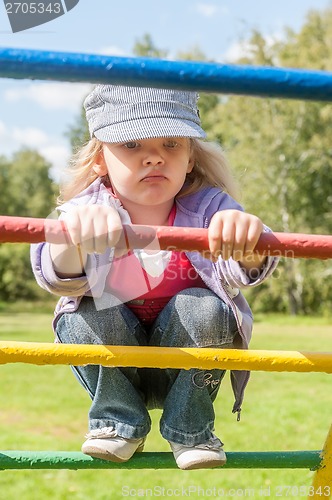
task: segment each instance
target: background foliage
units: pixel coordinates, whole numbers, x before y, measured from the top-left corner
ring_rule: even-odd
[[[51,211],[54,206],[56,189],[49,175],[50,165],[36,150],[22,149],[13,155],[11,159],[0,157],[0,214],[14,216],[39,217],[46,217]],[[0,244],[0,301],[14,301],[18,299],[27,299],[32,300],[45,295],[37,286],[31,271],[29,252],[29,245],[21,244]]]
[[[241,201],[247,211],[258,215],[276,231],[332,234],[332,179],[331,175],[332,157],[331,135],[332,129],[332,107],[328,103],[201,94],[199,103],[203,124],[209,139],[220,142],[226,151],[241,189]],[[267,283],[251,291],[248,297],[255,311],[289,312],[293,314],[331,314],[332,286],[330,262],[284,259],[274,277]],[[299,33],[286,28],[283,39],[272,42],[264,38],[261,33],[254,31],[239,64],[332,70],[332,7],[322,11],[310,11]],[[11,215],[45,217],[54,209],[56,188],[49,176],[50,165],[37,152],[25,149],[18,152],[11,158],[0,157],[0,213]],[[23,245],[0,245],[0,300],[15,300],[19,298],[38,298],[41,294],[34,282],[30,269],[28,248]],[[73,152],[89,138],[83,110],[79,110],[76,122],[67,133]],[[139,56],[167,58],[169,51],[156,47],[149,34],[145,34],[134,46],[134,53]],[[208,60],[197,46],[177,55],[179,59]]]

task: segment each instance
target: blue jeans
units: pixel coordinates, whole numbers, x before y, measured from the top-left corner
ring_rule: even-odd
[[[148,409],[163,408],[159,431],[166,440],[192,446],[205,442],[211,437],[215,418],[213,403],[225,372],[221,370],[177,369],[161,369],[104,367],[97,365],[90,365],[79,367],[72,367],[77,378],[90,395],[92,403],[89,413],[89,430],[105,427],[113,427],[119,436],[126,438],[141,438],[149,433],[151,422]],[[218,296],[208,289],[190,288],[179,293],[170,300],[151,327],[145,328],[125,304],[97,311],[92,298],[83,298],[78,310],[73,313],[66,313],[59,319],[56,330],[57,336],[62,343],[79,344],[127,345],[134,346],[203,347],[230,348],[237,333],[236,321],[232,311]]]

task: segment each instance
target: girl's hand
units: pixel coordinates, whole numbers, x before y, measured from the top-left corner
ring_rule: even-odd
[[[101,254],[105,252],[108,247],[114,247],[118,243],[122,233],[122,225],[120,217],[117,211],[111,207],[107,207],[99,205],[77,207],[69,211],[63,218],[68,230],[69,237],[74,245],[80,245],[81,250],[88,254],[95,253]]]
[[[50,253],[55,271],[60,278],[75,278],[83,275],[88,254],[97,253],[103,254],[108,247],[115,247],[123,234],[121,220],[117,211],[112,208],[99,205],[76,207],[64,215],[63,220],[67,227],[70,243],[58,245],[50,244]]]
[[[225,210],[216,213],[212,218],[208,231],[209,247],[213,258],[216,259],[220,256],[226,261],[231,257],[236,261],[240,262],[243,267],[247,270],[260,268],[266,257],[252,253],[255,247],[263,230],[263,224],[259,217],[236,210]]]

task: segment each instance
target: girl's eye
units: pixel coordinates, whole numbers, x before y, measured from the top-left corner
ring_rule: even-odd
[[[125,148],[130,149],[135,149],[138,145],[138,143],[134,141],[131,141],[124,144],[124,146]]]
[[[168,148],[172,148],[170,149],[177,147],[178,143],[174,140],[170,140],[166,142],[165,145]]]

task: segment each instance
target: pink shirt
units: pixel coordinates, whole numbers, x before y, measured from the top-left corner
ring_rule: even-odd
[[[108,289],[130,308],[142,323],[149,325],[154,321],[172,297],[182,290],[193,287],[207,288],[205,284],[191,264],[184,252],[172,251],[166,269],[158,276],[151,276],[142,266],[139,260],[132,251],[123,257],[114,259],[107,281]],[[168,224],[173,225],[176,212],[176,208],[174,204],[169,217]]]

